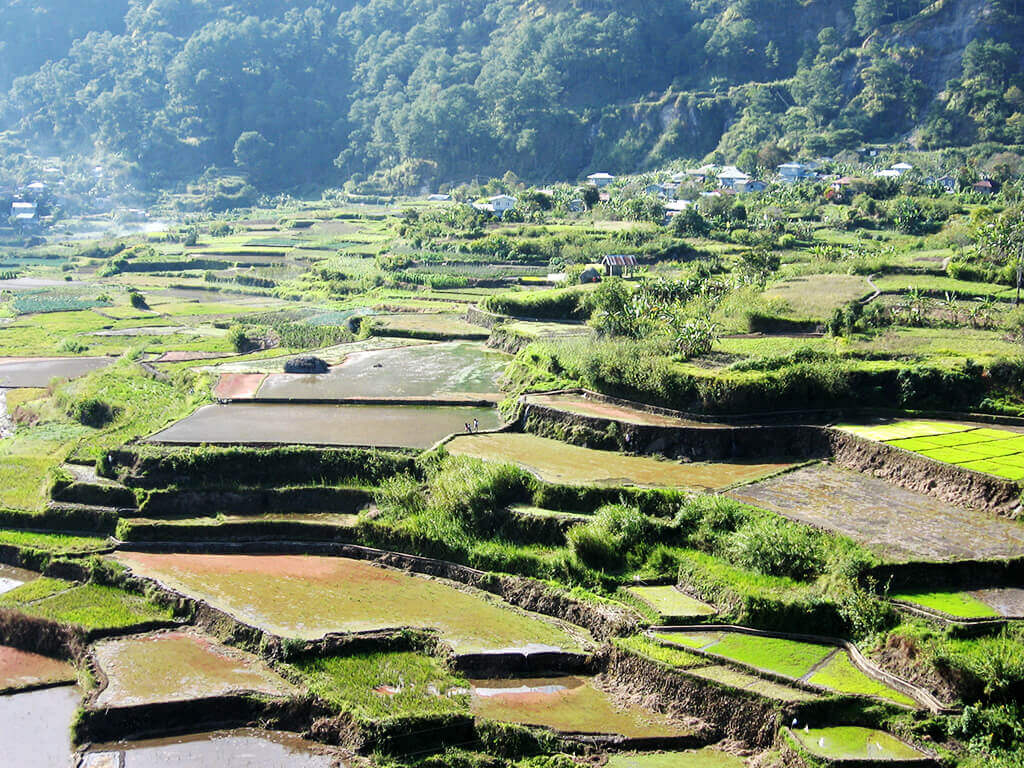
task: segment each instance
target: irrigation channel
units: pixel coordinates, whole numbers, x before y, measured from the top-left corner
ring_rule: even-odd
[[[757,504],[789,519],[847,535],[878,558],[871,577],[889,586],[892,607],[958,631],[994,632],[1023,613],[1024,538],[1013,535],[1015,428],[986,427],[955,416],[935,420],[887,419],[884,433],[841,415],[713,421],[573,390],[523,396],[514,422],[506,425],[495,408],[505,357],[468,342],[406,345],[345,355],[324,374],[287,374],[275,369],[219,371],[222,399],[140,442],[110,451],[96,467],[66,464],[44,519],[58,531],[84,522],[109,537],[50,558],[19,544],[0,545],[0,743],[18,745],[4,759],[23,767],[129,768],[179,764],[202,766],[370,766],[375,754],[409,761],[454,747],[508,752],[518,757],[561,751],[610,768],[736,768],[768,749],[778,749],[789,765],[935,765],[929,745],[882,728],[902,718],[953,711],[935,691],[907,680],[850,642],[789,627],[767,630],[731,623],[729,602],[679,579],[622,585],[601,601],[534,579],[408,553],[416,542],[377,522],[376,486],[392,475],[415,471],[414,453],[442,443],[450,454],[519,465],[534,478],[534,494],[491,509],[494,525],[540,549],[564,546],[567,532],[607,500],[643,503],[693,492],[717,493]],[[978,470],[987,455],[1005,474]],[[961,453],[932,455],[954,445]]]

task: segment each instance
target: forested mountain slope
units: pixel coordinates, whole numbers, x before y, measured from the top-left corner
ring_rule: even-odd
[[[1024,3],[1015,0],[859,0],[474,0],[155,0],[10,2],[0,13],[4,57],[0,87],[19,74],[0,101],[1,148],[8,171],[18,174],[24,152],[122,158],[142,187],[171,187],[214,167],[239,167],[262,189],[355,180],[390,191],[512,170],[530,180],[576,177],[587,168],[623,171],[719,151],[724,159],[770,164],[798,153],[831,154],[867,143],[908,139],[925,149],[981,143],[1024,144]]]

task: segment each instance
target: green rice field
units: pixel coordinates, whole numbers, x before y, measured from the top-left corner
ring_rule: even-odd
[[[897,593],[889,595],[890,599],[916,604],[928,608],[956,617],[967,618],[995,618],[1000,615],[995,609],[966,592],[917,592],[913,593]]]
[[[942,462],[1016,481],[1024,480],[1024,433],[1004,429],[945,422],[910,420],[878,426],[839,425],[840,429]]]
[[[692,618],[712,615],[716,612],[713,607],[703,602],[690,597],[673,586],[648,586],[628,587],[626,591],[653,609],[663,617],[672,618]]]
[[[767,672],[796,680],[801,680],[844,694],[863,695],[883,699],[906,706],[917,706],[913,700],[888,686],[869,677],[853,665],[845,651],[832,646],[780,638],[751,635],[735,632],[661,632],[654,635],[658,640],[697,649],[713,655]]]

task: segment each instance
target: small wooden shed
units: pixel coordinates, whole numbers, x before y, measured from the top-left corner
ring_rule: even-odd
[[[637,264],[635,256],[629,255],[606,255],[602,261],[606,275],[610,276],[631,277],[635,272]]]

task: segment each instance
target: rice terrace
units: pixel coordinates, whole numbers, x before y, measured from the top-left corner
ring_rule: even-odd
[[[27,768],[147,768],[165,765],[381,768],[737,768],[1019,767],[1024,748],[1024,311],[1015,303],[1020,181],[994,196],[939,185],[939,156],[913,157],[930,171],[883,184],[872,155],[822,164],[814,177],[748,192],[719,187],[730,172],[680,166],[538,188],[511,177],[424,194],[376,195],[340,190],[319,199],[264,197],[211,210],[209,201],[242,181],[225,171],[149,202],[150,232],[86,214],[27,233],[1,231],[0,399],[0,763]],[[910,232],[907,210],[924,217]]]

